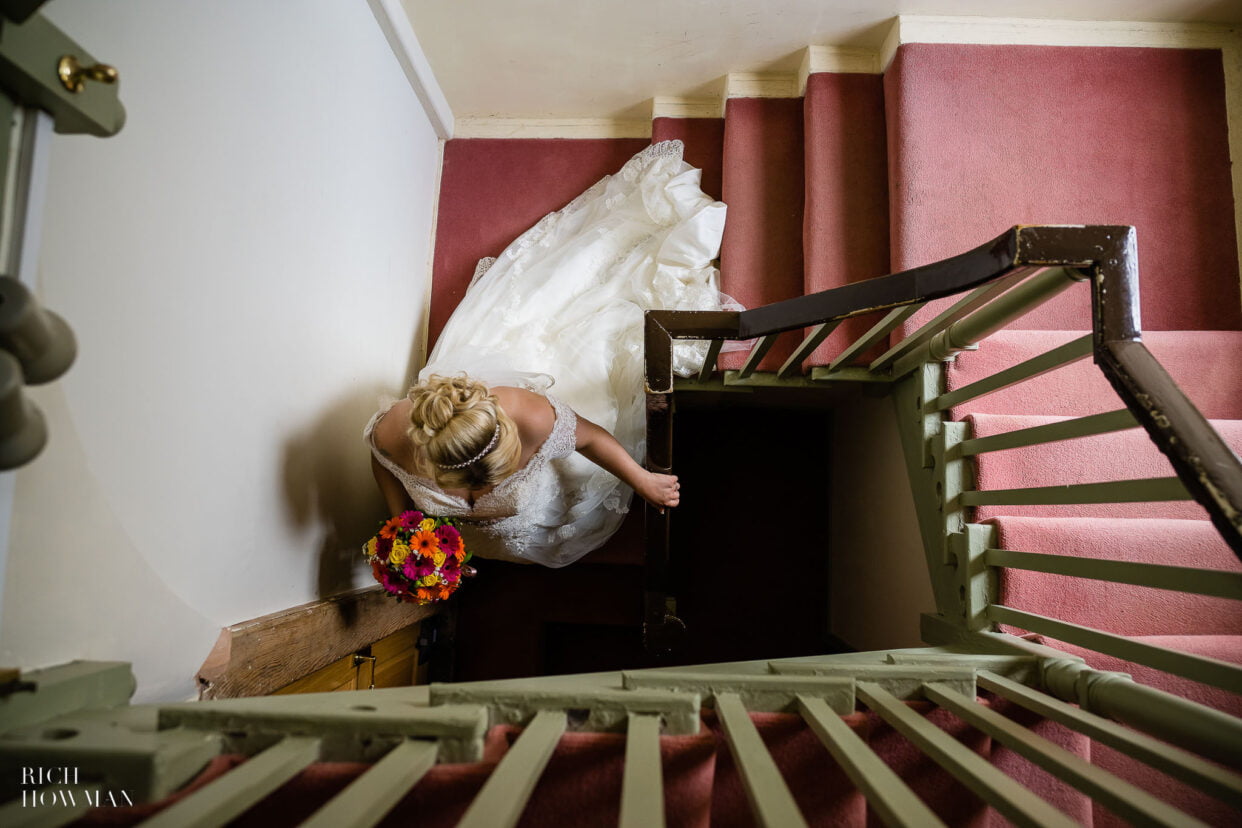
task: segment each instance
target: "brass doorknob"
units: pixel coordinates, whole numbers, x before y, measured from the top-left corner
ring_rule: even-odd
[[[58,75],[63,86],[71,92],[77,93],[82,91],[86,80],[92,80],[103,83],[114,84],[119,78],[119,72],[112,66],[98,63],[89,67],[83,67],[75,55],[64,55],[58,63]]]

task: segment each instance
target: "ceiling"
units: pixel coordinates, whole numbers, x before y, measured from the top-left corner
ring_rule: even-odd
[[[1166,22],[1242,23],[1242,0],[767,0],[402,0],[421,47],[456,118],[641,118],[649,113],[646,102],[654,96],[703,95],[727,72],[796,71],[804,46],[827,45],[877,50],[897,14]]]

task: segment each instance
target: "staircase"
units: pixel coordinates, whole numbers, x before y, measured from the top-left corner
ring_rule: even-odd
[[[704,170],[704,189],[730,205],[721,261],[722,288],[757,314],[648,315],[649,460],[667,469],[678,456],[671,401],[735,394],[818,393],[841,407],[880,394],[892,405],[909,475],[892,489],[912,492],[920,529],[908,562],[930,579],[936,607],[921,622],[927,647],[455,684],[304,699],[239,699],[129,711],[135,727],[207,737],[181,755],[215,756],[189,787],[145,807],[86,811],[78,824],[178,824],[197,808],[235,825],[312,824],[527,825],[758,825],[1233,824],[1242,808],[1242,625],[1236,453],[1242,450],[1242,327],[1219,56],[1209,51],[904,45],[884,76],[809,73],[803,98],[728,98],[724,119],[655,118],[652,140],[683,139],[688,161]],[[431,324],[434,337],[467,283],[475,262],[632,155],[640,141],[462,141],[447,145]],[[677,647],[677,584],[667,574],[682,550],[669,544],[671,518],[637,510],[613,544],[554,577],[585,584],[582,624],[647,626],[649,645]],[[673,381],[664,353],[674,336],[755,341],[750,353],[711,354],[698,379]],[[150,790],[153,799],[175,789],[203,763],[185,759]],[[515,225],[504,239],[470,235],[491,216]],[[1140,286],[1132,231],[1138,226],[1143,326],[1129,295]],[[1018,227],[993,239],[1007,225],[1038,221],[1092,227]],[[827,554],[866,560],[866,543]],[[1170,392],[1148,353],[1181,388]],[[625,604],[643,586],[646,605]],[[118,722],[114,709],[89,720]]]

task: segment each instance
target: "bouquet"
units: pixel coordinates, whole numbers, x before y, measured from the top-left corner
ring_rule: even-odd
[[[366,542],[362,551],[371,564],[374,576],[388,593],[400,601],[425,605],[449,598],[459,587],[463,578],[473,574],[473,568],[464,565],[471,557],[452,518],[426,516],[419,511],[409,510],[385,522],[376,535]]]

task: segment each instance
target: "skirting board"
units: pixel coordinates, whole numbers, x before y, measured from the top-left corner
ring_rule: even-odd
[[[382,587],[374,586],[294,607],[224,628],[197,675],[201,700],[265,695],[378,640],[437,613],[439,606],[420,606],[398,602],[386,594]]]

